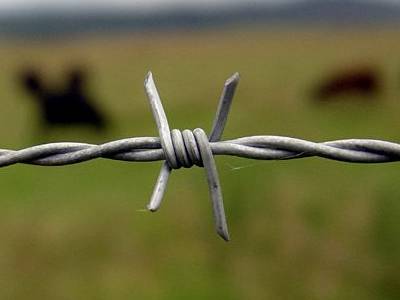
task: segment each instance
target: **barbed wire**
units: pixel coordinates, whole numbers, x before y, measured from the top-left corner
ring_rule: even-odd
[[[367,139],[348,139],[322,142],[318,143],[295,138],[279,136],[250,136],[230,140],[220,141],[226,122],[235,91],[239,81],[239,74],[236,73],[226,81],[224,87],[209,137],[205,133],[203,129],[186,130],[170,129],[152,74],[149,72],[145,80],[145,89],[158,130],[160,137],[136,137],[117,140],[98,145],[85,143],[62,142],[39,145],[19,150],[0,149],[0,168],[19,163],[46,166],[58,166],[78,163],[98,158],[137,162],[164,161],[149,203],[147,207],[151,212],[159,209],[167,186],[168,179],[172,169],[189,168],[195,165],[205,168],[213,210],[216,231],[226,241],[230,240],[224,209],[221,187],[213,155],[229,155],[252,159],[267,160],[283,160],[296,159],[314,156],[345,162],[360,163],[378,163],[400,161],[400,144],[386,141]]]

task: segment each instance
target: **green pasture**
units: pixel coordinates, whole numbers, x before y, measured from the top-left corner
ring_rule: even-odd
[[[400,299],[400,165],[395,163],[375,165],[348,164],[317,158],[287,161],[258,161],[229,157],[216,157],[232,241],[227,244],[215,234],[204,169],[196,168],[173,171],[161,211],[153,213],[143,211],[151,194],[161,163],[133,163],[99,160],[63,167],[46,167],[16,165],[0,169],[0,299],[329,299]],[[201,127],[209,132],[224,80],[237,70],[242,75],[224,135],[225,139],[251,135],[281,135],[321,141],[349,138],[371,138],[400,141],[400,32],[385,30],[332,31],[328,30],[254,30],[249,28],[226,31],[153,33],[107,37],[93,36],[48,41],[4,40],[0,42],[0,148],[15,149],[50,141],[77,141],[97,143],[133,136],[156,136],[157,132],[144,92],[143,81],[148,70],[153,72],[171,127],[180,129]],[[83,63],[90,71],[90,92],[109,117],[112,126],[103,134],[80,128],[40,130],[36,104],[17,86],[16,75],[23,66],[41,66],[48,81],[57,84],[65,67]],[[382,91],[373,100],[350,96],[334,103],[324,104],[315,102],[310,93],[321,77],[338,68],[365,64],[377,66],[382,80]]]

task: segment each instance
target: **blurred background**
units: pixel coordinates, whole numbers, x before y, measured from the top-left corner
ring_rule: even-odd
[[[400,1],[347,0],[191,1],[170,0],[100,1],[0,0],[0,133],[1,149],[18,149],[45,142],[74,141],[97,143],[133,136],[156,136],[157,132],[143,88],[144,75],[152,70],[172,128],[203,128],[209,132],[224,81],[237,70],[241,78],[224,135],[225,139],[251,135],[281,135],[320,141],[350,138],[371,138],[400,142]],[[162,209],[154,214],[143,211],[151,194],[161,163],[133,163],[99,160],[63,167],[16,165],[0,169],[0,299],[384,299],[400,299],[400,187],[397,181],[400,171],[398,163],[369,165],[342,163],[316,158],[288,161],[254,161],[231,157],[216,157],[232,241],[226,244],[214,233],[211,207],[203,169],[176,170],[171,177]]]

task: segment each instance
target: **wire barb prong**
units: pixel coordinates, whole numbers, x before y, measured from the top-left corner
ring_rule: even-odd
[[[168,165],[168,162],[173,162],[173,164],[177,165],[176,158],[173,149],[169,126],[159,95],[155,85],[152,73],[149,71],[145,79],[145,89],[158,130],[163,151],[166,157],[166,161],[163,164],[155,185],[150,201],[147,207],[150,211],[154,212],[157,211],[161,204],[167,185],[169,176],[173,166]]]
[[[211,149],[206,135],[203,129],[197,128],[193,132],[197,142],[198,142],[201,155],[204,167],[206,172],[209,189],[210,197],[211,197],[213,213],[215,222],[215,227],[218,234],[226,241],[230,240],[226,218],[224,208],[222,193],[217,170]]]
[[[221,95],[216,114],[215,118],[213,122],[212,128],[209,139],[210,142],[215,142],[220,140],[222,136],[233,99],[236,88],[239,82],[240,76],[238,72],[236,72],[229,78],[225,82],[222,94]]]

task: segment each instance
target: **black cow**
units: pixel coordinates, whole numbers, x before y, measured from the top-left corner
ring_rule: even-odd
[[[91,126],[100,130],[105,128],[105,120],[102,113],[93,105],[85,90],[86,78],[85,72],[81,68],[76,68],[69,71],[67,74],[66,86],[59,89],[51,89],[45,86],[40,72],[34,69],[30,69],[23,71],[20,75],[19,80],[25,90],[29,92],[40,106],[43,123],[49,127],[55,125],[71,125],[78,124]]]

